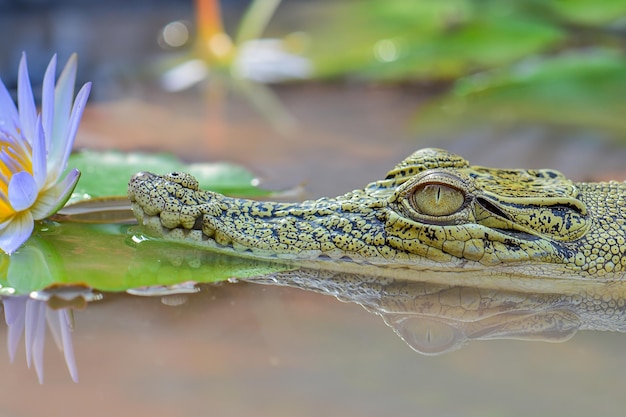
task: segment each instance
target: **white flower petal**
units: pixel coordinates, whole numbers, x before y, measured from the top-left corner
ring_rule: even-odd
[[[17,297],[8,297],[2,299],[2,303],[4,307],[5,319],[6,324],[10,326],[18,322],[20,316],[24,314],[23,310],[25,305],[25,297],[15,296]]]
[[[13,209],[18,212],[28,209],[34,204],[37,199],[38,193],[37,185],[32,175],[26,172],[18,172],[11,177],[8,187],[8,195],[9,201]]]
[[[46,141],[44,131],[40,117],[37,120],[35,134],[32,145],[32,159],[31,157],[32,164],[33,176],[37,185],[37,190],[41,190],[46,182],[47,180],[47,162]]]
[[[28,211],[24,211],[14,216],[10,221],[6,222],[6,226],[0,231],[0,248],[6,253],[10,255],[22,245],[30,236],[34,228],[34,222],[32,214]]]
[[[41,112],[43,129],[45,133],[46,141],[46,148],[49,148],[50,144],[50,139],[53,133],[54,107],[54,98],[55,82],[57,58],[55,54],[52,58],[46,70],[44,77],[42,91],[42,107]]]
[[[35,335],[35,331],[38,319],[38,305],[35,300],[27,299],[26,303],[25,314],[25,337],[26,359],[28,368],[32,367],[31,366],[32,358],[32,347]]]
[[[9,358],[11,363],[14,362],[18,347],[20,341],[23,333],[23,326],[24,320],[22,316],[22,325],[18,324],[11,326],[9,326],[7,339],[8,339],[7,343],[7,347],[9,352]],[[5,303],[8,299],[3,300]]]
[[[71,313],[67,310],[58,311],[59,319],[61,323],[61,331],[63,346],[64,357],[71,377],[74,382],[78,383],[78,371],[75,358],[71,334],[70,321],[69,314]]]
[[[61,174],[64,169],[60,169],[61,163],[58,159],[62,158],[64,151],[64,144],[68,129],[70,113],[72,106],[77,67],[77,55],[73,54],[69,59],[60,75],[56,85],[54,97],[54,117],[52,135],[50,138],[50,145],[48,149],[49,157],[48,156],[49,165],[57,169],[55,181]]]
[[[6,167],[6,171],[9,177],[3,177],[9,179],[12,173],[17,172],[26,171],[28,168],[28,161],[23,161],[15,158],[13,154],[13,149],[2,149],[0,152],[0,158],[2,162]]]
[[[39,310],[39,319],[37,322],[37,326],[35,330],[35,336],[32,347],[33,360],[35,368],[40,384],[43,384],[44,370],[43,366],[44,364],[44,352],[46,331],[45,320],[45,312],[47,307],[45,303],[37,300],[32,300],[38,304]]]
[[[39,196],[35,204],[31,209],[34,219],[40,220],[48,217],[64,206],[73,191],[80,176],[80,171],[73,169],[68,173],[64,179],[49,189],[42,192]]]
[[[5,314],[5,320],[8,327],[7,346],[11,363],[14,362],[15,355],[24,330],[25,320],[25,310],[27,297],[23,296],[17,297],[7,297],[2,300]]]
[[[45,314],[46,304],[40,301],[31,299],[27,299],[26,303],[25,326],[25,341],[27,365],[30,369],[32,361],[34,362],[37,375],[41,384],[43,381],[43,350],[45,338]]]
[[[67,161],[71,153],[78,128],[91,88],[91,83],[86,83],[79,92],[76,97],[69,121],[68,129],[66,134],[67,136],[63,138],[64,143],[54,143],[53,147],[55,151],[62,151],[60,157],[56,156],[51,160],[52,164],[50,167],[48,174],[48,181],[57,181],[60,173],[64,171],[67,165]]]
[[[0,131],[5,131],[13,136],[17,136],[17,133],[15,129],[15,123],[17,123],[19,117],[17,109],[13,100],[4,83],[0,79]]]
[[[18,101],[20,128],[24,136],[30,143],[34,136],[35,126],[37,115],[32,89],[28,73],[26,54],[24,52],[19,65],[18,78]]]
[[[12,221],[12,217],[0,223],[0,234],[2,234],[4,230],[4,229],[8,227]]]

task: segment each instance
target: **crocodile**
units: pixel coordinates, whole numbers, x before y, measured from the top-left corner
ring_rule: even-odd
[[[259,201],[229,197],[199,188],[198,180],[180,171],[159,175],[146,172],[137,173],[130,180],[128,194],[134,214],[148,235],[214,251],[281,262],[305,267],[359,273],[371,270],[384,275],[413,274],[417,271],[450,273],[476,271],[489,280],[489,274],[552,278],[567,278],[591,282],[624,280],[626,268],[626,184],[614,181],[598,183],[573,182],[555,169],[503,169],[473,166],[463,157],[441,149],[427,148],[415,152],[391,169],[385,178],[340,196],[294,203]]]

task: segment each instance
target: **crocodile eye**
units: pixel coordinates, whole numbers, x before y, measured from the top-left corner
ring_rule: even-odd
[[[453,214],[461,209],[464,203],[465,199],[464,193],[457,189],[443,184],[426,184],[415,191],[409,198],[411,205],[419,212],[426,215],[435,216],[445,216]]]

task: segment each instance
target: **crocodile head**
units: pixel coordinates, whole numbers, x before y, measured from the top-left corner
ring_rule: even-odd
[[[385,267],[452,271],[474,269],[523,267],[527,264],[548,266],[548,271],[578,270],[590,272],[590,255],[583,250],[594,221],[578,186],[554,170],[498,169],[472,166],[461,157],[440,149],[424,149],[414,153],[391,170],[385,178],[342,196],[298,203],[275,203],[232,198],[199,189],[197,180],[185,173],[158,175],[142,172],[132,177],[128,193],[135,216],[149,234],[199,247],[241,255],[299,262],[335,262],[340,259],[359,264],[380,265]],[[610,272],[617,273],[621,267],[618,262]]]

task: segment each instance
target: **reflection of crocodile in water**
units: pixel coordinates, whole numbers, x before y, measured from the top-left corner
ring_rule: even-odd
[[[273,274],[269,276],[251,279],[250,282],[289,286],[336,296],[340,300],[360,304],[369,312],[377,314],[408,344],[417,352],[429,355],[441,354],[457,349],[472,340],[511,339],[556,342],[568,340],[579,330],[597,330],[626,332],[626,285],[622,282],[607,283],[600,289],[593,287],[571,294],[488,289],[483,288],[441,284],[339,273],[321,270],[293,270]]]
[[[600,285],[590,281],[580,282],[575,286],[573,282],[553,281],[551,287],[538,285],[542,280],[530,280],[526,278],[506,279],[508,290],[476,285],[472,277],[476,272],[460,272],[456,284],[442,283],[449,274],[442,272],[421,272],[420,281],[331,271],[319,269],[289,269],[254,259],[246,259],[216,254],[209,251],[191,249],[181,245],[144,239],[137,247],[137,263],[144,264],[144,253],[155,268],[152,272],[158,276],[175,274],[190,281],[207,282],[214,280],[221,265],[230,269],[234,266],[258,276],[246,280],[251,283],[287,286],[333,296],[343,301],[362,305],[367,311],[381,316],[394,331],[417,352],[430,355],[441,354],[457,349],[472,340],[510,339],[558,342],[567,340],[579,330],[593,330],[626,332],[626,281],[605,282]],[[180,285],[150,290],[142,294],[166,294],[163,290],[180,292]],[[159,261],[155,262],[155,251],[160,251]],[[471,284],[460,284],[463,280]]]
[[[416,152],[392,169],[384,179],[338,197],[295,203],[260,202],[226,197],[212,192],[199,190],[197,181],[185,173],[171,173],[162,176],[141,172],[132,178],[129,187],[129,195],[135,215],[151,234],[199,247],[243,256],[273,259],[305,267],[330,270],[392,276],[415,276],[415,270],[456,272],[477,270],[487,282],[493,275],[568,278],[606,282],[623,279],[626,266],[626,218],[624,214],[626,187],[625,183],[574,183],[556,171],[498,169],[470,166],[466,160],[443,150],[426,149]]]

